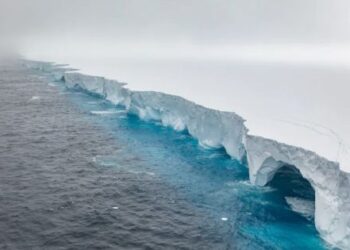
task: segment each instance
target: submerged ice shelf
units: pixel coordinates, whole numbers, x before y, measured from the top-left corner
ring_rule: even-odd
[[[330,161],[310,151],[261,137],[250,135],[244,123],[244,119],[232,112],[224,112],[211,109],[198,105],[181,97],[150,91],[133,91],[126,88],[124,83],[95,76],[91,76],[73,72],[63,66],[49,63],[26,61],[25,64],[30,68],[37,70],[55,80],[64,82],[66,87],[72,89],[78,89],[103,98],[116,105],[124,107],[127,112],[137,115],[143,120],[158,121],[179,131],[184,130],[197,139],[201,145],[209,147],[223,147],[230,156],[241,161],[247,159],[249,170],[250,179],[253,184],[262,186],[267,184],[281,167],[288,165],[296,167],[304,178],[308,180],[315,191],[315,221],[316,227],[324,239],[338,247],[346,249],[350,248],[350,174],[341,170],[337,162]]]

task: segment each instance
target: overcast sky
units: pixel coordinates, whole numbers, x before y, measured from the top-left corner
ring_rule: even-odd
[[[116,54],[126,52],[131,54],[146,53],[154,55],[171,56],[184,54],[190,57],[199,55],[218,56],[223,45],[226,51],[231,50],[233,54],[240,54],[244,57],[253,57],[258,60],[263,57],[270,61],[262,51],[269,50],[271,57],[287,58],[294,54],[297,59],[304,54],[311,58],[318,54],[326,61],[328,56],[333,60],[350,61],[348,47],[350,39],[350,1],[346,0],[201,0],[52,0],[0,0],[0,35],[3,40],[25,52],[36,50],[76,51],[76,53],[86,53],[86,49],[90,48],[90,53],[107,54],[114,49]],[[291,49],[295,52],[288,53]],[[346,55],[344,60],[344,50]]]
[[[350,0],[0,0],[0,48],[10,46],[29,59],[46,60],[71,64],[89,74],[96,74],[128,82],[130,88],[140,90],[154,90],[179,95],[209,107],[236,112],[246,118],[251,133],[310,149],[329,159],[340,161],[350,171],[350,153],[339,156],[342,144],[350,152],[349,84],[350,74]],[[320,129],[327,130],[326,137],[314,132]],[[316,124],[320,124],[317,129],[308,129]],[[284,121],[292,121],[299,126]]]

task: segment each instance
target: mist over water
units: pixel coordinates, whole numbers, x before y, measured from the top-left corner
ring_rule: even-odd
[[[98,249],[325,249],[330,248],[320,237],[314,226],[314,191],[299,173],[287,167],[266,187],[261,189],[249,184],[247,167],[229,158],[223,151],[203,149],[185,133],[179,133],[128,115],[100,99],[80,93],[67,91],[58,83],[51,82],[20,67],[13,58],[23,58],[68,63],[85,73],[99,75],[129,83],[130,89],[160,91],[181,96],[207,107],[235,112],[245,118],[251,134],[263,136],[314,151],[330,160],[339,162],[343,170],[350,171],[350,105],[349,101],[350,31],[350,2],[346,0],[288,0],[282,1],[206,0],[173,1],[151,0],[52,0],[0,0],[0,99],[1,105],[0,134],[1,201],[0,218],[0,248],[9,249],[47,248],[54,249]],[[290,189],[284,183],[293,183],[297,190]]]

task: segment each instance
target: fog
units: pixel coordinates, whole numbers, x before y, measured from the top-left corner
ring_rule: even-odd
[[[130,88],[137,90],[154,90],[179,95],[209,107],[236,112],[246,118],[250,133],[264,136],[312,150],[332,160],[339,161],[344,169],[350,170],[349,144],[350,140],[350,102],[348,97],[350,73],[350,1],[346,0],[194,0],[102,0],[98,1],[88,0],[0,0],[0,50],[19,54],[25,58],[68,63],[86,73],[101,75],[128,82]]]
[[[0,0],[0,33],[3,43],[9,44],[23,54],[35,54],[39,56],[51,55],[55,49],[59,55],[65,50],[78,56],[91,54],[95,56],[151,57],[183,57],[187,58],[202,57],[232,59],[280,61],[299,61],[327,63],[328,59],[333,63],[349,64],[349,43],[350,35],[349,24],[350,2],[346,0],[284,0],[254,0],[250,1],[242,0],[177,0],[173,1],[155,0],[84,0]],[[94,49],[87,52],[87,48]]]

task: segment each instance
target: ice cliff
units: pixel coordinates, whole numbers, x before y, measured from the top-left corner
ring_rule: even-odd
[[[308,180],[315,191],[315,220],[316,228],[324,239],[335,246],[344,249],[350,249],[350,174],[340,170],[338,163],[330,161],[310,151],[261,137],[250,135],[244,124],[244,119],[234,113],[218,111],[201,106],[180,97],[157,92],[145,91],[132,91],[126,88],[124,83],[95,76],[83,75],[56,64],[28,61],[24,61],[26,66],[37,71],[55,81],[62,81],[67,88],[81,90],[106,99],[116,105],[124,107],[127,112],[134,114],[145,120],[159,121],[165,126],[169,126],[179,131],[186,130],[204,146],[213,147],[223,147],[230,156],[241,161],[247,159],[249,169],[250,181],[255,185],[264,186],[273,178],[278,169],[286,165],[290,165],[296,167],[304,178]]]
[[[291,165],[297,168],[303,177],[309,181],[315,191],[315,221],[316,227],[324,239],[334,245],[343,249],[349,249],[350,243],[350,174],[340,170],[338,163],[330,161],[310,151],[264,138],[256,136],[247,135],[245,145],[248,161],[250,179],[252,183],[260,186],[264,186],[271,180],[278,169],[286,165]]]
[[[228,154],[237,159],[242,160],[245,154],[243,139],[246,133],[246,129],[244,125],[244,120],[236,114],[209,109],[186,100],[180,97],[157,92],[145,91],[131,91],[125,88],[125,84],[113,80],[109,80],[102,77],[89,76],[78,73],[64,73],[61,78],[65,83],[68,88],[79,89],[104,98],[112,102],[113,104],[123,106],[128,112],[136,115],[145,120],[151,120],[160,121],[165,126],[169,126],[179,131],[186,130],[204,146],[220,148],[224,147]]]

